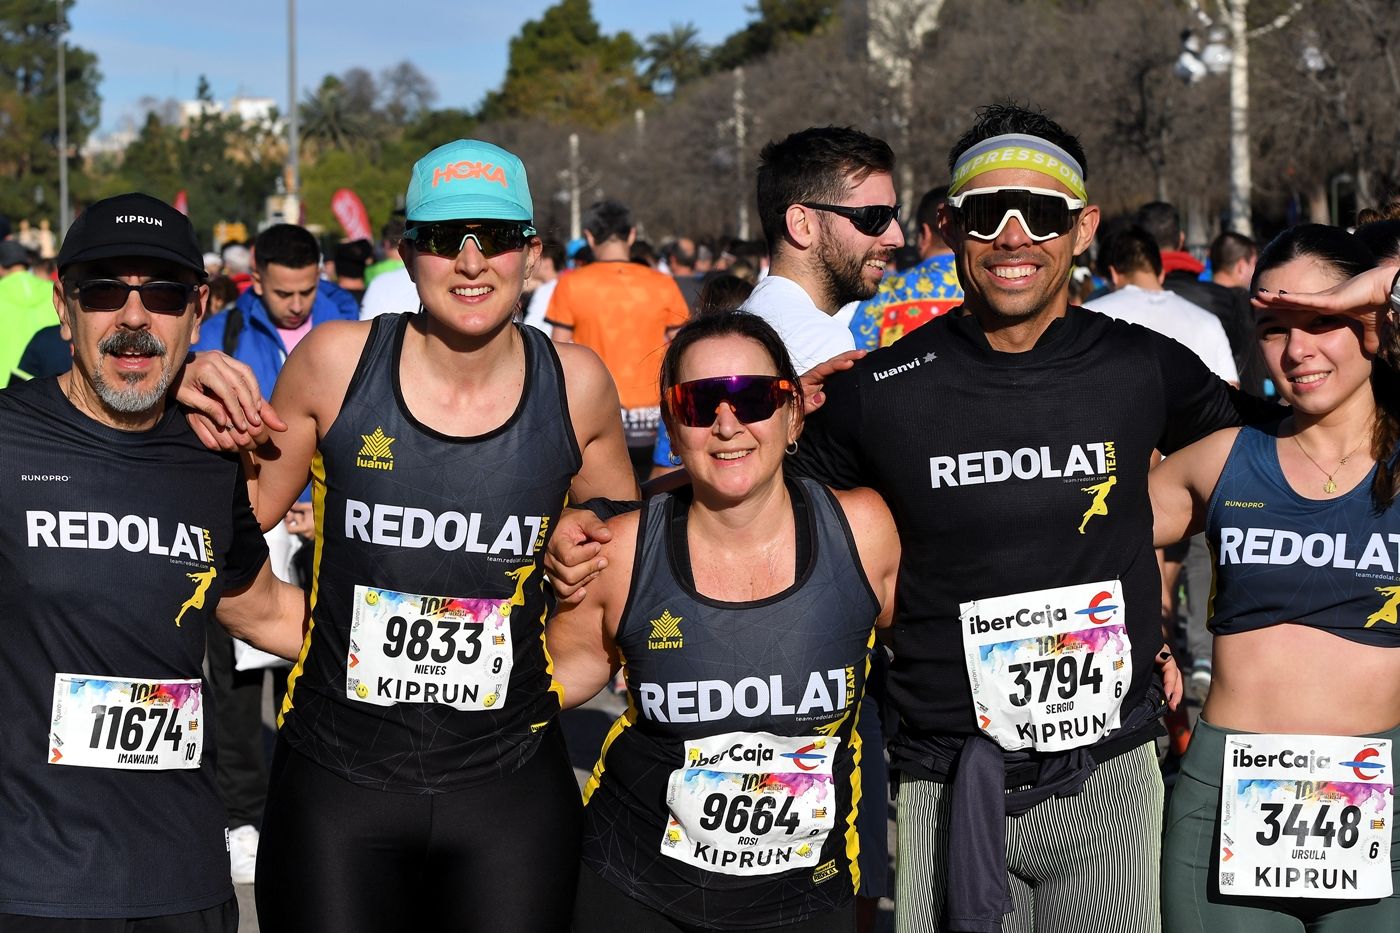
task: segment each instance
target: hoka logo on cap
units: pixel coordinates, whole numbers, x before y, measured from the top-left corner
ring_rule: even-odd
[[[531,221],[534,212],[525,169],[519,158],[501,147],[481,141],[462,139],[440,146],[416,162],[411,173],[405,200],[406,219],[411,222],[429,222],[460,219]]]
[[[504,169],[491,163],[481,162],[458,161],[434,169],[432,185],[435,189],[440,182],[459,180],[481,179],[490,182],[495,182],[508,190],[509,186]]]

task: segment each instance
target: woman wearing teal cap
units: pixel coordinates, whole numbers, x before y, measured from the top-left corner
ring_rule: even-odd
[[[252,501],[265,526],[280,520],[311,474],[316,521],[312,622],[283,705],[258,867],[257,898],[263,931],[495,930],[552,933],[567,927],[577,872],[580,825],[579,793],[555,719],[563,695],[543,643],[547,598],[540,561],[565,500],[636,498],[611,378],[590,349],[560,345],[513,323],[524,281],[541,253],[524,167],[515,155],[482,141],[460,140],[434,150],[414,165],[407,193],[407,230],[399,248],[422,302],[420,311],[318,327],[298,345],[278,379],[273,403],[289,427],[258,455]]]

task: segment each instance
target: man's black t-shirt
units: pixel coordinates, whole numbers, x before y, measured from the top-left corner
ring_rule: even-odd
[[[953,314],[935,320],[828,381],[826,405],[809,418],[792,465],[796,471],[837,487],[870,486],[881,492],[896,518],[903,549],[897,592],[889,692],[910,735],[961,735],[978,730],[963,653],[959,606],[962,602],[1107,580],[1120,580],[1132,653],[1132,679],[1122,707],[1125,712],[1140,702],[1154,674],[1154,656],[1161,646],[1159,575],[1152,545],[1152,514],[1146,482],[1153,449],[1169,453],[1217,429],[1240,423],[1230,391],[1187,348],[1144,328],[1073,307],[1028,352],[1004,353],[992,350],[974,318]]]
[[[205,741],[210,713],[200,679],[206,631],[221,592],[247,585],[266,560],[266,546],[252,515],[238,459],[205,450],[175,410],[148,431],[123,433],[80,414],[49,377],[0,392],[0,767],[0,913],[70,918],[155,916],[204,909],[231,898],[224,809],[214,786],[213,743]]]

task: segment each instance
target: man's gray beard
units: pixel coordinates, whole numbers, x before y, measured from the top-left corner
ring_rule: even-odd
[[[92,374],[93,386],[103,404],[113,411],[125,414],[142,414],[155,408],[166,395],[174,374],[166,359],[166,345],[147,331],[121,331],[99,342],[99,362]],[[146,391],[108,383],[102,372],[106,357],[117,354],[130,349],[158,354],[161,370],[157,385]],[[124,382],[137,383],[143,378],[141,374],[131,373],[123,376]]]

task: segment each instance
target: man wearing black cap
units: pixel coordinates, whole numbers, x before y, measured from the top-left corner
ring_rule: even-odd
[[[230,884],[224,812],[214,787],[214,763],[204,741],[210,719],[201,672],[206,626],[214,617],[234,634],[284,656],[296,654],[306,611],[303,594],[273,578],[237,459],[204,450],[178,411],[166,407],[166,390],[185,358],[208,296],[200,253],[187,218],[145,194],[128,194],[95,203],[73,224],[63,245],[53,303],[75,355],[70,372],[0,391],[0,716],[0,931],[235,931],[238,911]]]

